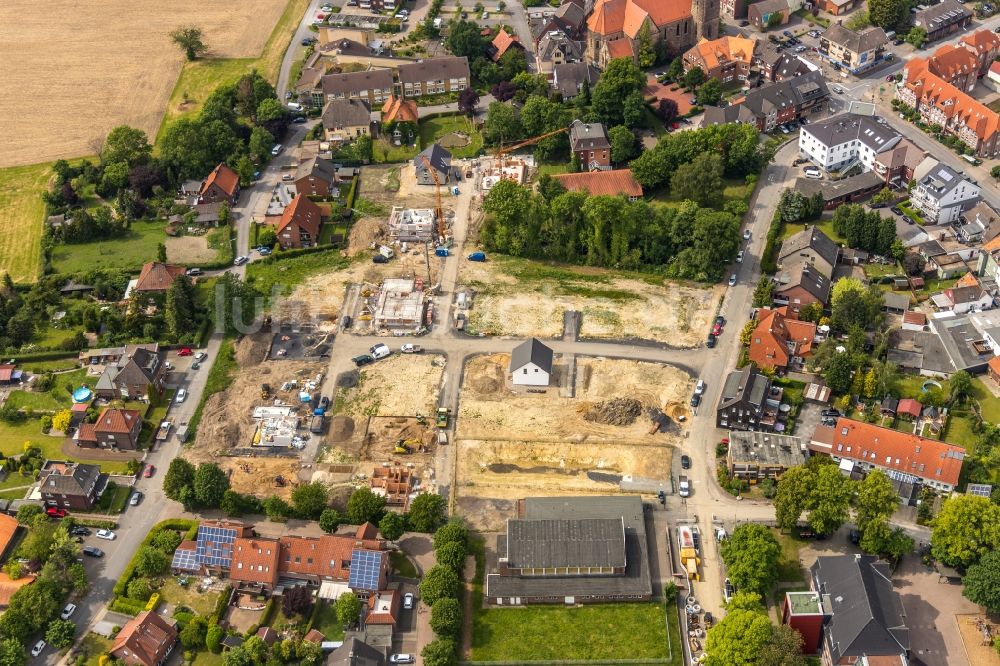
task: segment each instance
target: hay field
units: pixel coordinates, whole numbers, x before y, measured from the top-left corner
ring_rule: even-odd
[[[248,0],[234,5],[205,3],[198,0],[174,0],[168,3],[148,0],[78,0],[61,15],[51,5],[33,0],[6,0],[0,4],[0,62],[4,63],[5,82],[8,93],[0,98],[0,123],[9,139],[0,143],[0,166],[21,165],[93,153],[92,142],[123,122],[144,130],[154,138],[184,61],[181,50],[172,43],[167,33],[183,24],[201,26],[213,58],[244,58],[259,55],[289,0]]]
[[[41,266],[41,255],[40,251],[43,228],[44,205],[41,197],[52,175],[50,162],[34,165],[0,169],[0,274],[9,273],[14,281],[20,283],[33,283],[38,277]]]

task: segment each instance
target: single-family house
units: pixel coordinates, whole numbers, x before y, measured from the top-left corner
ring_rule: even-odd
[[[831,282],[819,269],[804,261],[799,261],[783,267],[775,277],[777,284],[773,292],[774,303],[780,306],[787,305],[791,312],[798,313],[803,307],[812,303],[818,303],[825,306],[830,294]]]
[[[323,107],[322,120],[325,137],[328,141],[347,142],[371,133],[371,107],[367,99],[357,98],[343,98],[329,100]]]
[[[489,49],[490,58],[496,63],[511,49],[517,49],[524,50],[524,46],[517,35],[510,35],[502,26],[491,42]]]
[[[932,295],[931,300],[935,308],[940,311],[947,311],[957,314],[964,314],[970,312],[980,312],[994,307],[994,296],[977,282],[973,285],[948,288],[939,293]]]
[[[113,658],[131,666],[162,666],[167,660],[178,640],[178,631],[172,621],[159,615],[154,611],[142,611],[125,625],[117,635],[109,653]]]
[[[918,181],[911,193],[911,202],[922,211],[926,220],[931,221],[936,224],[949,224],[957,221],[962,212],[971,208],[980,200],[980,188],[950,167],[940,163]]]
[[[220,163],[212,171],[201,186],[198,196],[198,203],[220,203],[224,202],[234,206],[238,199],[240,190],[238,174],[224,163]]]
[[[101,473],[100,465],[46,460],[39,473],[38,489],[44,502],[49,506],[82,511],[89,511],[103,494],[108,482],[108,475]]]
[[[348,638],[327,657],[326,666],[383,666],[387,663],[384,651],[372,646],[354,636]]]
[[[425,185],[446,184],[459,178],[456,168],[452,166],[452,157],[450,152],[437,143],[433,144],[425,149],[414,158],[412,162],[414,166],[417,183]]]
[[[756,430],[769,431],[774,429],[779,403],[772,398],[770,379],[758,370],[754,364],[749,364],[743,368],[735,370],[726,377],[716,410],[716,427],[733,430]]]
[[[988,243],[1000,235],[1000,215],[984,201],[979,201],[975,206],[960,213],[958,223],[955,224],[957,236],[963,241],[969,244]]]
[[[616,170],[602,170],[587,172],[562,174],[558,174],[553,177],[569,191],[585,191],[594,196],[623,196],[634,202],[642,197],[643,189],[632,173],[631,169],[618,169]]]
[[[788,313],[787,307],[775,309],[763,309],[758,312],[757,324],[751,335],[748,351],[749,359],[761,368],[770,368],[781,371],[801,367],[804,361],[811,353],[816,334],[816,323],[800,321]]]
[[[294,181],[297,193],[301,195],[328,196],[332,193],[340,191],[334,185],[336,178],[336,166],[329,160],[314,156],[300,162],[294,176]]]
[[[103,372],[93,389],[97,397],[112,400],[116,399],[127,400],[148,400],[150,395],[163,392],[166,369],[158,354],[158,345],[127,345],[121,357],[117,360],[106,364]]]
[[[611,146],[604,127],[601,123],[584,123],[579,120],[575,120],[570,124],[569,137],[571,152],[578,158],[581,169],[585,171],[606,170],[611,169]]]
[[[561,64],[556,64],[553,69],[552,87],[562,95],[564,101],[570,101],[580,94],[586,85],[592,88],[599,79],[600,73],[592,64],[580,62],[569,62]]]
[[[857,75],[867,71],[882,62],[889,39],[881,27],[868,28],[862,32],[851,30],[839,22],[832,25],[821,34],[819,50],[821,56]]]
[[[132,290],[139,293],[166,293],[176,278],[185,275],[186,267],[157,262],[149,262],[143,265],[139,276]]]
[[[543,34],[536,42],[536,52],[543,72],[550,70],[554,73],[557,66],[573,63],[579,63],[583,62],[584,46],[583,42],[575,39],[562,30],[553,30]],[[583,63],[590,67],[594,66],[590,63]],[[576,93],[572,93],[569,98],[574,97]]]
[[[815,226],[810,226],[784,240],[778,255],[778,266],[784,266],[804,262],[812,266],[826,278],[831,279],[838,260],[840,249],[822,230]]]
[[[315,246],[318,242],[321,226],[321,208],[306,196],[299,193],[284,210],[277,225],[276,232],[278,242],[282,249],[305,248]]]
[[[513,384],[517,386],[549,386],[553,365],[553,350],[535,338],[531,338],[514,348],[511,354],[509,370]]]
[[[383,126],[393,123],[409,122],[414,123],[418,122],[419,115],[417,105],[415,101],[406,99],[394,95],[385,101],[381,109],[381,122]]]
[[[139,411],[115,407],[105,407],[101,412],[96,422],[92,424],[86,423],[80,424],[73,438],[75,445],[83,447],[94,447],[127,450],[137,450],[139,437],[142,426],[142,418]]]

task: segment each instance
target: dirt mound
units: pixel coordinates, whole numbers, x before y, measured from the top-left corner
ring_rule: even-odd
[[[509,355],[496,354],[474,359],[468,364],[467,373],[467,383],[477,394],[486,395],[497,393],[504,387],[504,370],[509,359]]]
[[[333,441],[346,441],[353,435],[355,427],[354,419],[346,416],[337,416],[330,420],[329,438]]]
[[[678,403],[670,403],[665,405],[663,410],[671,419],[676,420],[689,417],[689,410],[685,405]]]
[[[496,392],[500,388],[500,384],[498,380],[492,377],[484,376],[477,376],[472,381],[472,388],[478,392],[484,394]]]
[[[263,330],[254,334],[245,336],[236,343],[235,357],[240,367],[262,367],[260,365],[266,358],[270,348],[271,341],[271,337],[270,333]]]
[[[359,377],[359,372],[355,369],[350,371],[344,372],[338,375],[335,381],[336,388],[353,388],[358,385]]]
[[[347,252],[348,256],[353,256],[364,250],[368,250],[373,242],[385,235],[385,230],[383,221],[377,218],[371,217],[364,217],[354,223],[349,234]]]
[[[617,397],[591,405],[583,415],[586,420],[607,425],[627,426],[633,424],[642,413],[643,407],[641,402],[633,398],[623,397]]]

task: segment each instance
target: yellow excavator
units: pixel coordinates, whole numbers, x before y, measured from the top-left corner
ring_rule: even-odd
[[[395,443],[394,452],[397,454],[407,455],[412,453],[415,449],[421,445],[421,440],[414,438],[408,439],[400,439]]]

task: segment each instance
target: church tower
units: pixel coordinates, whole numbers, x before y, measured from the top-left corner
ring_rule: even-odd
[[[719,38],[720,4],[720,0],[692,0],[692,15],[696,30],[696,42],[702,39],[713,40]]]

